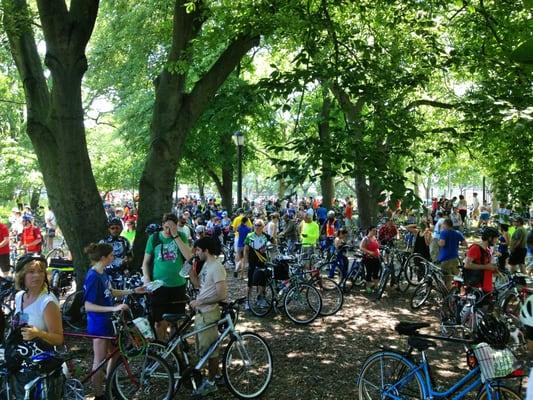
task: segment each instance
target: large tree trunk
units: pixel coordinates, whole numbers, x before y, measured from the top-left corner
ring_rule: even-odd
[[[87,68],[85,48],[93,30],[99,4],[98,0],[71,1],[69,9],[63,0],[37,0],[38,7],[47,50],[45,62],[51,73],[51,91],[48,87],[31,28],[31,21],[26,2],[22,0],[2,0],[4,11],[4,24],[9,40],[10,48],[24,87],[27,105],[27,131],[37,155],[50,203],[73,256],[79,283],[83,281],[85,270],[89,264],[82,250],[88,243],[101,239],[106,230],[106,219],[92,171],[86,145],[81,92],[81,80]]]
[[[331,156],[330,152],[331,146],[331,137],[329,121],[332,101],[328,94],[328,89],[324,85],[323,96],[323,100],[318,128],[319,137],[321,142],[321,148],[325,150],[322,153],[322,168],[320,178],[320,182],[322,197],[322,204],[328,209],[332,209],[335,194],[334,175],[335,175],[331,164]]]
[[[210,176],[215,184],[220,195],[222,201],[222,205],[227,211],[231,213],[233,206],[232,190],[233,186],[233,167],[228,164],[224,164],[222,170],[222,179],[212,170],[208,168],[205,169],[206,173]]]
[[[208,105],[210,100],[229,75],[248,51],[259,43],[259,37],[244,34],[237,37],[230,43],[211,67],[196,83],[190,92],[186,92],[188,71],[175,71],[163,70],[156,79],[155,90],[155,103],[152,117],[151,132],[152,143],[140,182],[139,218],[134,249],[135,263],[140,266],[146,241],[145,227],[150,223],[159,221],[163,213],[171,209],[172,182],[177,169],[186,137]],[[191,41],[197,37],[208,13],[202,0],[195,2],[195,11],[187,12],[185,5],[188,0],[175,0],[172,43],[168,58],[168,64],[173,65],[178,62],[191,61]]]
[[[31,192],[30,200],[30,204],[29,204],[32,210],[36,211],[39,206],[41,191],[42,193],[42,188],[40,187],[36,188],[33,188]]]

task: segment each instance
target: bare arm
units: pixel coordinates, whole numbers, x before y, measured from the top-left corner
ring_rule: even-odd
[[[39,338],[54,346],[60,345],[64,342],[61,314],[59,307],[57,304],[51,301],[46,306],[44,312],[44,319],[46,327],[46,330],[40,330],[35,327],[27,327],[22,329],[23,340],[31,340],[37,338]]]
[[[175,236],[174,239],[180,251],[185,259],[186,260],[190,259],[193,256],[191,247],[187,246],[189,245],[183,241],[180,236]]]
[[[94,304],[87,301],[85,301],[85,307],[86,311],[95,312],[115,312],[128,309],[128,306],[125,304],[120,304],[113,306],[103,306]]]
[[[143,281],[145,284],[150,282],[151,280],[149,268],[149,266],[152,256],[151,254],[145,253],[144,256],[142,265]]]

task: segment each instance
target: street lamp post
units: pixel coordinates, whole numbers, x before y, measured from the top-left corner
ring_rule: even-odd
[[[237,194],[237,198],[238,208],[242,208],[242,151],[244,144],[245,139],[243,133],[237,130],[233,135],[233,141],[237,147],[238,165],[238,171]]]

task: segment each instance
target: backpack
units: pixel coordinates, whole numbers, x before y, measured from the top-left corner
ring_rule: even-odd
[[[483,278],[484,270],[473,270],[464,268],[463,273],[464,283],[470,286],[475,286],[479,285],[483,282]],[[478,244],[472,244],[472,246],[478,246],[480,250],[481,254],[481,260],[474,260],[475,263],[478,264],[482,263],[484,258],[486,257],[487,253],[483,248],[483,247]]]

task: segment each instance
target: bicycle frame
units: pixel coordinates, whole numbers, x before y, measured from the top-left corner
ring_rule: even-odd
[[[448,398],[451,400],[460,400],[465,398],[467,394],[483,385],[481,378],[479,365],[477,366],[457,381],[445,391],[438,391],[434,390],[431,380],[428,362],[424,351],[422,353],[422,363],[417,365],[409,361],[412,366],[409,372],[401,379],[389,388],[384,394],[388,398],[398,400],[402,400],[402,397],[394,395],[395,390],[408,383],[418,375],[421,379],[424,398],[431,399]],[[487,399],[492,400],[490,389],[490,382],[486,381],[484,385],[487,387]],[[455,397],[449,397],[456,393]],[[459,392],[460,388],[464,388]]]
[[[201,356],[191,371],[188,371],[182,374],[179,378],[181,379],[187,375],[194,371],[199,371],[207,362],[216,349],[228,335],[232,334],[238,338],[240,337],[236,329],[229,313],[224,316],[224,317],[217,321],[185,334],[178,333],[189,326],[192,320],[187,321],[186,323],[179,327],[174,336],[167,344],[165,352],[162,354],[164,359],[169,356],[177,347],[185,343],[186,339],[212,328],[223,324],[227,324],[227,327],[209,347],[205,354]],[[188,367],[189,364],[189,360],[186,352],[182,352]]]

